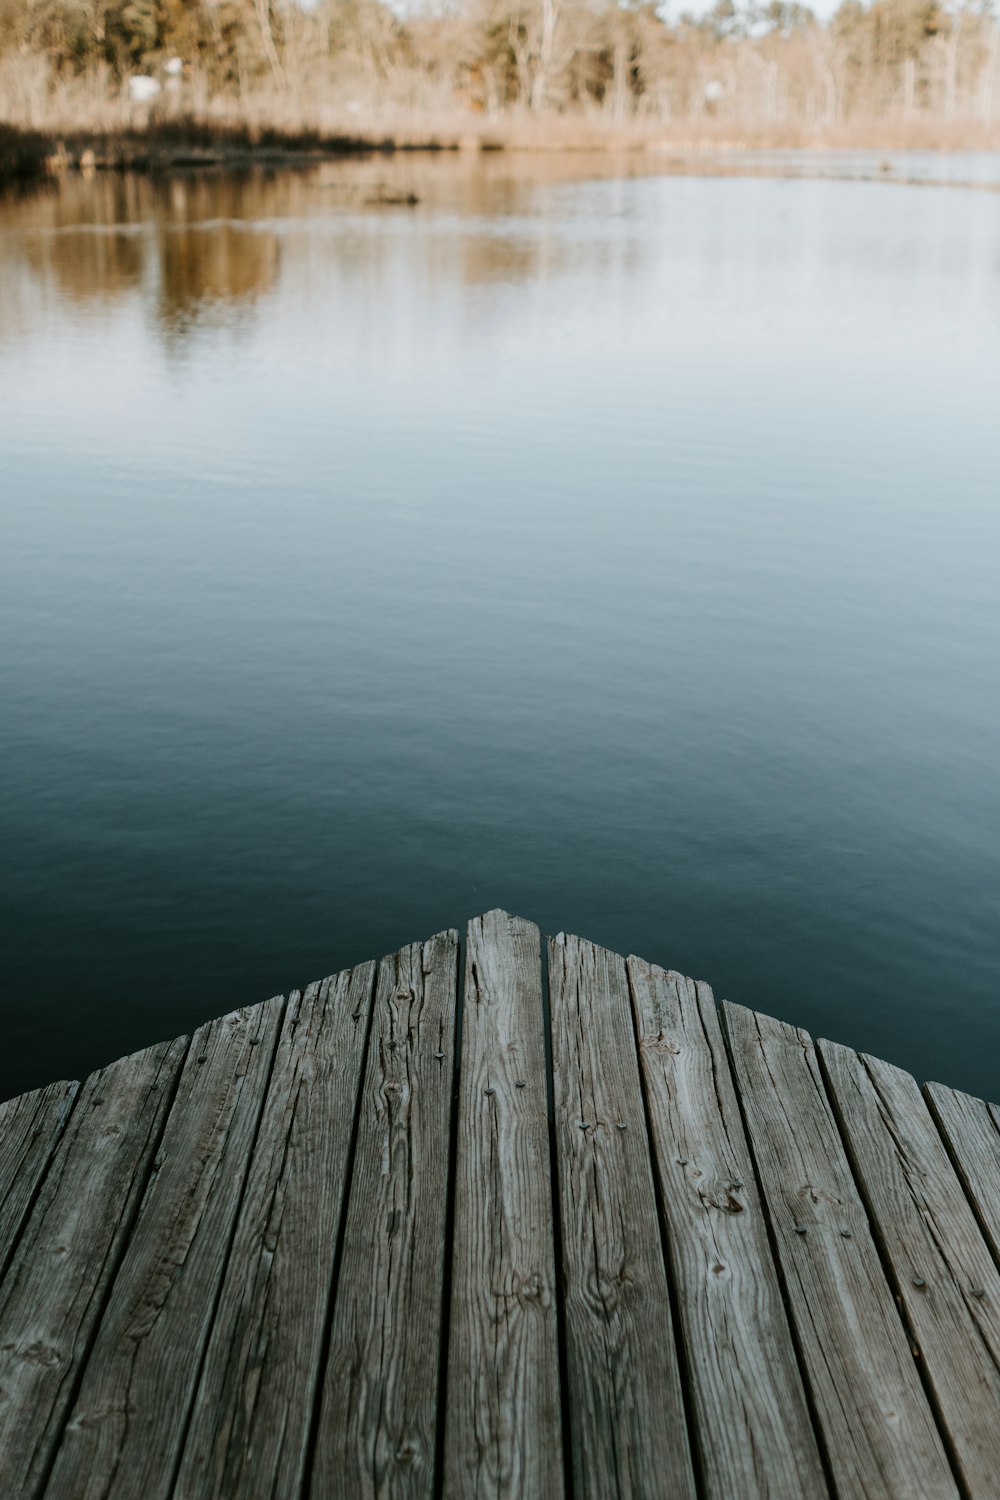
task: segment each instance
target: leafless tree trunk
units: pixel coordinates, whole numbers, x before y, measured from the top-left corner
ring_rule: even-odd
[[[986,122],[990,122],[995,118],[998,78],[1000,71],[1000,26],[990,26],[986,58],[981,72],[979,84],[979,118]]]
[[[552,65],[555,53],[556,32],[560,16],[561,0],[541,0],[541,34],[530,94],[530,106],[533,112],[541,113],[546,106],[550,87]]]
[[[283,86],[285,82],[284,71],[274,41],[271,20],[270,0],[254,0],[254,6],[261,42],[266,60],[277,82]]]

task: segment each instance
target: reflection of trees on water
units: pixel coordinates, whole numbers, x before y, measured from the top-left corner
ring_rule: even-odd
[[[5,226],[22,231],[0,252],[5,258],[19,252],[36,276],[75,304],[120,300],[139,291],[168,347],[174,349],[205,320],[233,319],[277,284],[281,251],[277,234],[255,221],[274,215],[265,192],[255,191],[253,182],[220,178],[154,180],[104,173],[92,181],[69,177],[60,187],[4,208]]]
[[[146,251],[144,243],[135,182],[116,175],[104,176],[90,183],[71,178],[63,190],[49,191],[28,215],[29,227],[43,232],[25,237],[25,257],[35,271],[58,286],[59,290],[72,301],[114,298],[137,287],[142,282]],[[37,212],[43,205],[48,212]]]
[[[221,313],[229,323],[234,312],[243,312],[276,283],[279,264],[279,243],[275,234],[228,225],[172,225],[162,230],[159,246],[160,277],[157,310],[162,329],[171,343],[195,330],[202,321],[215,321]]]
[[[157,179],[107,173],[88,180],[70,176],[58,186],[2,207],[0,218],[10,234],[0,241],[0,261],[11,271],[17,258],[43,283],[75,304],[118,302],[137,295],[164,345],[175,353],[206,324],[244,332],[253,327],[256,304],[283,284],[294,295],[333,297],[366,282],[392,298],[399,278],[445,289],[543,281],[585,261],[592,266],[622,252],[597,238],[567,236],[555,187],[574,176],[620,175],[624,164],[605,158],[598,162],[440,157],[352,159],[301,172],[182,175]],[[394,200],[415,197],[412,207]]]
[[[220,316],[230,324],[277,284],[281,248],[277,234],[255,222],[266,210],[249,183],[222,179],[176,180],[155,184],[158,275],[156,307],[161,330],[172,348],[205,321],[216,321]]]

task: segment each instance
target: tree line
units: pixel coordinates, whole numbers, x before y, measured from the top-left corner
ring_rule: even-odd
[[[821,130],[863,119],[967,121],[989,126],[1000,122],[1000,28],[989,4],[944,4],[934,0],[845,0],[825,23],[797,0],[718,0],[707,14],[673,16],[647,0],[441,0],[413,6],[369,0],[0,0],[0,118],[43,113],[52,92],[85,82],[108,100],[121,99],[131,77],[149,77],[157,109],[194,113],[214,100],[246,101],[262,94],[296,103],[299,114],[365,121],[380,111],[457,112],[483,120],[588,115],[623,123],[716,122],[721,128],[779,127],[788,121]]]

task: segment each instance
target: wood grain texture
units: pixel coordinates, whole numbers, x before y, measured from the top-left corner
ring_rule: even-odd
[[[186,1500],[295,1500],[303,1484],[311,1422],[319,1387],[323,1341],[374,983],[375,963],[366,963],[290,996],[279,1039],[273,1073],[179,1472],[176,1494]]]
[[[456,1005],[458,936],[450,930],[380,962],[341,1265],[335,1301],[312,1484],[314,1497],[428,1496],[433,1492],[444,1267]]]
[[[995,1260],[1000,1264],[1000,1107],[938,1084],[928,1084],[924,1091],[934,1118],[951,1154],[958,1174]]]
[[[573,1482],[577,1500],[632,1496],[694,1496],[695,1490],[676,1351],[624,959],[573,937],[561,935],[548,943],[556,1142],[560,1200]]]
[[[445,1493],[457,1500],[502,1497],[543,1500],[563,1492],[552,1193],[539,932],[535,926],[501,912],[493,912],[468,924],[457,1140],[455,1238],[447,1395]]]
[[[167,1500],[227,1260],[232,1232],[264,1098],[284,1003],[280,998],[233,1013],[195,1032],[136,1224],[96,1337],[46,1491],[51,1500]]]
[[[628,971],[653,1141],[668,1231],[668,1244],[695,1412],[705,1496],[715,1500],[781,1500],[798,1495],[821,1498],[828,1491],[803,1387],[715,1004],[709,987],[630,957]]]
[[[147,1182],[187,1043],[184,1037],[118,1061],[90,1076],[84,1083],[0,1290],[0,1448],[5,1492],[22,1500],[36,1495],[61,1433],[72,1391]]]
[[[0,1104],[0,1279],[8,1265],[31,1204],[64,1128],[79,1087],[78,1083],[60,1082]]]
[[[0,1105],[0,1496],[26,1500],[459,1500],[615,1500],[996,1500],[1000,1470],[1000,1109],[932,1084],[922,1096],[908,1074],[731,1005],[726,1042],[709,988],[567,936],[550,943],[548,1004],[535,926],[495,911],[469,924],[462,1068],[455,1061],[457,937],[453,931],[221,1021],[92,1074]],[[450,1184],[454,1185],[454,1245],[446,1244]]]
[[[962,1481],[973,1500],[995,1500],[1000,1482],[1000,1276],[915,1080],[903,1070],[823,1040],[817,1046],[853,1164],[884,1259],[890,1269]]]
[[[889,1285],[886,1280],[808,1035],[776,1020],[727,1003],[725,1014],[736,1081],[741,1093],[750,1140],[769,1213],[788,1301],[839,1500],[938,1500],[958,1493]]]

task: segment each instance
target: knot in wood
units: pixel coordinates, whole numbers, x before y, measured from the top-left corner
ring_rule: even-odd
[[[707,1186],[699,1189],[699,1198],[705,1210],[714,1209],[720,1212],[733,1215],[744,1212],[744,1206],[728,1187],[714,1192]]]
[[[646,1051],[677,1056],[681,1055],[681,1049],[679,1045],[670,1039],[661,1035],[654,1038],[647,1038],[640,1043],[640,1051]]]
[[[59,1350],[53,1346],[42,1342],[35,1342],[25,1347],[19,1351],[21,1361],[30,1364],[39,1365],[49,1368],[59,1367],[64,1361]]]

